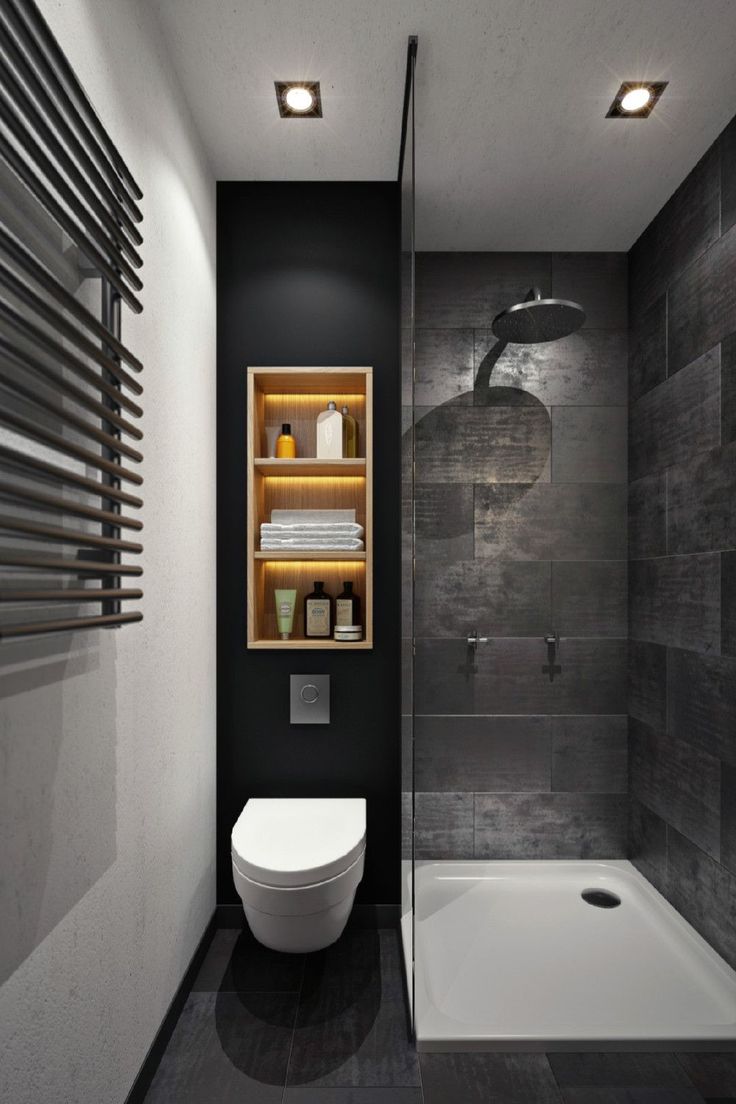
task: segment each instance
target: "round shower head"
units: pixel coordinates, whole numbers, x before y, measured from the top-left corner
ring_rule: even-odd
[[[533,297],[524,302],[515,305],[497,315],[492,324],[492,330],[499,339],[506,342],[529,344],[554,340],[567,336],[581,327],[585,320],[585,314],[581,306],[575,302],[558,299],[543,299],[539,290],[535,288],[532,293]]]

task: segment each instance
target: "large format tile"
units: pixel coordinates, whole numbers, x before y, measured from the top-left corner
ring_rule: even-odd
[[[731,1100],[736,1097],[736,1053],[713,1053],[681,1053],[677,1055],[678,1060],[694,1085],[706,1100],[720,1101],[724,1104],[731,1104]]]
[[[428,412],[416,423],[415,438],[416,469],[418,481],[430,483],[460,483],[477,482],[531,483],[543,476],[550,451],[550,416],[542,404],[508,405],[504,402],[500,405],[476,406],[445,405]]]
[[[415,707],[418,714],[620,714],[626,711],[627,645],[626,640],[563,639],[552,681],[548,669],[547,649],[542,639],[496,638],[479,647],[474,657],[463,640],[418,640],[415,663]]]
[[[551,717],[552,747],[552,790],[597,793],[626,793],[628,788],[627,759],[627,716]]]
[[[425,1104],[533,1104],[560,1104],[560,1096],[546,1056],[542,1054],[448,1053],[427,1053],[420,1056],[421,1070]]]
[[[667,528],[668,550],[671,554],[714,551],[736,547],[736,443],[698,455],[688,463],[678,464],[669,469],[667,477]]]
[[[627,324],[628,254],[623,252],[570,252],[552,254],[552,280],[551,293],[554,298],[571,300],[582,305],[585,312],[585,329],[626,330]]]
[[[659,891],[666,894],[667,864],[667,826],[665,821],[632,796],[629,803],[629,859]]]
[[[415,858],[428,859],[470,859],[473,855],[473,793],[452,793],[422,792],[416,791],[415,796]]]
[[[550,1064],[566,1104],[702,1104],[699,1094],[673,1054],[663,1053],[623,1053],[619,1052],[569,1053],[560,1052],[549,1055]]]
[[[630,723],[630,786],[632,795],[714,858],[718,858],[720,850],[720,812],[721,784],[720,761],[715,757],[675,737],[652,729],[632,719]]]
[[[565,561],[552,563],[552,612],[550,624],[563,634],[573,636],[626,637],[628,632],[627,567],[626,560],[592,560],[580,562]]]
[[[717,553],[631,561],[629,565],[629,620],[630,634],[633,639],[665,644],[704,653],[718,653],[720,649],[720,565]]]
[[[418,252],[416,256],[416,327],[488,327],[497,313],[525,299],[531,287],[538,286],[548,295],[550,287],[551,255],[542,253],[460,252]]]
[[[529,794],[490,794],[476,793],[475,798],[475,857],[483,859],[611,859],[624,857],[627,852],[627,797],[615,794],[551,793]]]
[[[474,363],[473,358],[474,338],[472,329],[437,329],[417,328],[415,335],[415,371],[414,404],[419,407],[434,407],[449,401],[472,404]]]
[[[476,626],[482,635],[507,636],[541,636],[550,624],[550,565],[546,562],[503,562],[492,560],[461,560],[448,564],[433,560],[423,561],[420,553],[415,573],[415,634],[424,637],[452,637],[467,636]]]
[[[484,361],[489,355],[493,365],[490,381],[491,385],[516,389],[542,402],[546,406],[625,406],[627,402],[627,331],[582,330],[556,341],[528,345],[509,344],[499,350],[498,340],[490,329],[475,331],[475,369],[482,374]]]
[[[662,470],[676,463],[688,464],[700,453],[716,447],[720,444],[720,352],[715,347],[650,391],[631,406],[629,425],[629,454],[630,476],[633,480]]]
[[[667,648],[663,645],[639,641],[629,640],[629,690],[628,703],[630,715],[656,729],[665,729],[666,723]]]
[[[472,484],[427,484],[418,482],[415,486],[415,501],[414,505],[416,557],[420,563],[431,557],[448,561],[472,559],[474,554],[474,489]]]
[[[698,655],[686,650],[669,649],[667,659],[667,702],[668,728],[673,735],[736,766],[736,659],[713,656]]]
[[[736,657],[736,551],[721,554],[721,651],[723,655]]]
[[[717,239],[719,232],[719,154],[714,144],[707,152],[635,243],[629,254],[629,319],[635,319],[660,296],[678,275],[699,256]]]
[[[296,1086],[287,1088],[284,1095],[284,1104],[424,1104],[421,1087],[379,1087],[361,1088]]]
[[[192,991],[243,991],[298,992],[301,985],[304,959],[302,955],[284,954],[266,948],[255,939],[248,926],[242,928],[218,929],[208,950],[206,956],[192,987]]]
[[[628,521],[629,556],[633,559],[662,556],[667,553],[667,538],[666,527],[667,511],[666,496],[667,478],[666,473],[656,473],[636,480],[629,484]]]
[[[721,346],[721,443],[725,445],[736,441],[736,332],[723,339]]]
[[[669,898],[677,909],[732,966],[736,969],[736,877],[675,830],[670,828],[668,836]]]
[[[663,294],[633,321],[629,337],[629,399],[633,402],[664,381],[667,375],[666,350],[667,323],[666,294]]]
[[[721,234],[726,233],[736,222],[736,121],[732,120],[722,133],[719,139],[721,166]]]
[[[721,763],[721,837],[720,862],[736,875],[736,767],[726,763]]]
[[[551,476],[553,482],[593,482],[625,483],[627,479],[627,408],[622,406],[562,407],[552,408],[552,449]]]
[[[189,995],[146,1098],[146,1104],[210,1104],[214,1099],[220,1104],[240,1104],[244,1100],[258,1104],[277,1104],[282,1098],[297,1006],[297,994],[197,992]]]
[[[670,287],[668,295],[668,371],[671,375],[733,332],[736,313],[736,225],[729,230],[689,267],[680,276]]]
[[[549,720],[545,717],[440,716],[436,717],[417,716],[414,727],[415,785],[419,791],[445,791],[472,792],[478,790],[491,792],[550,790],[550,743]]]
[[[476,555],[504,559],[533,560],[579,560],[624,559],[626,555],[627,488],[623,485],[601,484],[546,484],[518,485],[498,484],[475,487],[475,537]]]

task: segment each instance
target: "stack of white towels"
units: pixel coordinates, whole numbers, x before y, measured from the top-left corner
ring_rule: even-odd
[[[364,551],[364,528],[355,522],[355,509],[326,509],[322,510],[272,510],[270,522],[261,523],[261,551]]]

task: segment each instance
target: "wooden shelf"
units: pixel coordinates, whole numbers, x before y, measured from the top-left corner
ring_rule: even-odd
[[[366,458],[334,459],[333,460],[303,457],[294,459],[258,458],[254,459],[254,468],[264,476],[275,477],[366,477]]]
[[[249,367],[247,385],[247,629],[247,648],[266,650],[370,650],[373,646],[372,589],[373,582],[372,387],[372,368],[271,368]],[[313,550],[260,551],[260,527],[276,509],[354,509],[357,522],[364,527],[364,552]],[[304,639],[304,598],[313,588],[315,579],[324,581],[326,591],[336,598],[346,581],[352,581],[360,598],[364,640],[356,642]],[[347,404],[357,423],[359,458],[317,459],[316,455],[316,418],[331,399],[340,407]],[[297,590],[293,637],[285,642],[278,637],[274,591],[279,588]],[[290,422],[299,454],[294,460],[266,456],[268,435]]]

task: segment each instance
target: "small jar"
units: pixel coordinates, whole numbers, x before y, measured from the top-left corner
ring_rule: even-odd
[[[356,642],[362,640],[362,626],[358,625],[351,625],[349,626],[336,626],[334,632],[334,640],[341,642]]]

